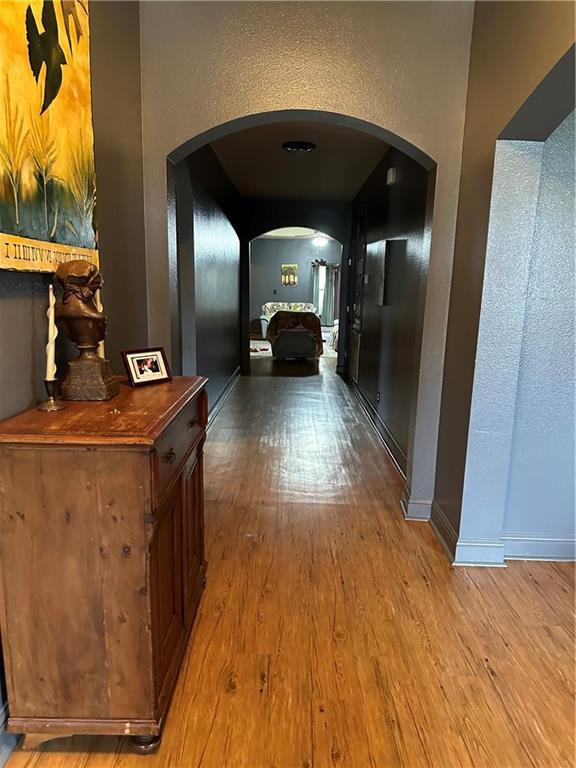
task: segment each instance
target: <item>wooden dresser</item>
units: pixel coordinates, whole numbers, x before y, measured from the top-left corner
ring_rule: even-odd
[[[48,413],[32,410],[0,423],[0,623],[9,702],[8,731],[27,734],[24,746],[32,747],[44,740],[70,734],[120,734],[133,736],[135,745],[145,752],[157,746],[204,584],[206,563],[204,559],[202,454],[207,420],[206,380],[199,377],[175,377],[171,382],[134,389],[122,384],[119,396],[106,402],[68,402],[64,411]]]

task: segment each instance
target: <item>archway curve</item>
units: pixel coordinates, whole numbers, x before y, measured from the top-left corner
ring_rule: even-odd
[[[376,137],[406,154],[428,171],[434,170],[436,162],[420,148],[382,126],[345,114],[320,110],[298,109],[287,109],[256,113],[240,117],[215,126],[186,141],[168,154],[167,159],[171,164],[176,164],[195,151],[212,142],[231,134],[255,127],[270,124],[301,121],[326,123],[359,131]]]
[[[327,230],[330,229],[337,231],[334,227],[323,228],[311,227],[306,224],[302,224],[300,221],[296,222],[290,220],[289,222],[278,227],[266,227],[266,229],[261,232],[257,230],[257,234],[255,234],[250,238],[250,242],[261,237],[286,229],[295,228],[308,230],[319,236],[326,235],[343,247],[343,242],[337,235]],[[296,236],[292,235],[297,239],[300,237],[304,239],[306,235]],[[280,237],[283,235],[275,235]]]
[[[327,235],[332,239],[336,241],[342,246],[344,246],[344,238],[340,233],[338,228],[328,222],[321,227],[313,227],[308,223],[304,223],[299,220],[295,222],[291,219],[280,216],[278,221],[283,222],[276,226],[266,226],[262,225],[251,230],[248,235],[247,238],[250,243],[254,240],[269,234],[275,231],[287,228],[295,227],[307,229],[323,234]]]

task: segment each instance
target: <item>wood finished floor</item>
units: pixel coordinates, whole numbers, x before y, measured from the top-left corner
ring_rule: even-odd
[[[129,741],[113,738],[77,738],[54,741],[37,753],[14,753],[8,768],[390,768],[394,767],[557,768],[574,765],[573,565],[515,561],[506,569],[452,569],[428,524],[404,522],[399,507],[401,483],[384,450],[345,385],[334,374],[333,361],[321,361],[319,376],[271,376],[272,361],[254,361],[255,375],[240,380],[211,429],[206,450],[206,495],[208,583],[159,751],[150,757],[133,754]]]

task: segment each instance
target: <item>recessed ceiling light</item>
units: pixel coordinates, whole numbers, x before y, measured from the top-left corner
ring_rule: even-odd
[[[315,143],[308,141],[287,141],[282,144],[282,148],[287,152],[301,154],[308,153],[316,149],[318,147]]]

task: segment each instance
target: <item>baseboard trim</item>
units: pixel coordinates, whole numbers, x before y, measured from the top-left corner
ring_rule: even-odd
[[[445,550],[451,562],[454,560],[458,537],[457,533],[436,500],[433,499],[430,519],[430,523],[439,541]]]
[[[401,504],[404,514],[405,520],[414,521],[427,522],[431,519],[432,505],[432,500],[423,500],[411,499],[409,488],[405,485]]]
[[[502,568],[506,567],[506,563],[504,559],[504,546],[501,539],[486,539],[470,540],[459,538],[457,543],[453,566],[460,566],[498,567]]]
[[[502,537],[504,552],[504,558],[508,560],[532,560],[563,561],[572,562],[576,561],[576,539],[572,538],[552,537],[544,535],[534,535],[528,536],[522,533],[504,533]]]
[[[208,418],[207,430],[209,429],[213,421],[223,407],[229,396],[234,386],[237,382],[240,376],[240,366],[238,366],[232,375],[221,393],[209,411]]]
[[[387,451],[393,463],[404,481],[406,480],[405,468],[407,460],[405,455],[398,445],[390,432],[376,411],[356,384],[352,382],[351,387],[354,394],[361,407]],[[405,467],[403,467],[394,452],[392,446],[394,446],[398,452]]]

